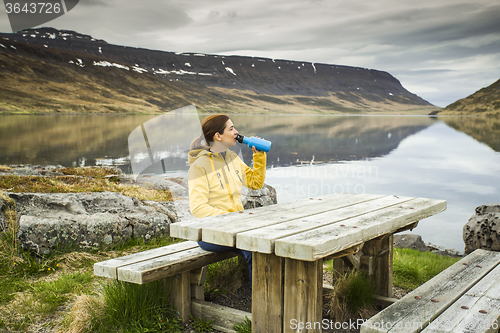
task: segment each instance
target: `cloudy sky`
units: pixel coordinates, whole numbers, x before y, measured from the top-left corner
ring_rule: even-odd
[[[146,1],[128,0],[80,0],[79,4],[67,14],[43,25],[63,29],[74,30],[116,44],[168,51],[252,56],[364,67],[389,72],[402,82],[405,88],[434,104],[443,107],[500,79],[500,3],[496,0],[477,0],[469,2],[458,0],[363,0],[150,0]],[[0,10],[0,32],[12,32],[5,10]]]

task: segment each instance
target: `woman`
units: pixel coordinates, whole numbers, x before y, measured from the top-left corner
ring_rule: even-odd
[[[193,215],[198,218],[223,214],[243,210],[243,206],[241,202],[241,187],[245,186],[252,189],[259,189],[263,187],[266,169],[266,152],[257,151],[253,146],[253,169],[247,166],[235,153],[228,149],[236,144],[236,136],[238,132],[227,115],[213,115],[206,118],[202,124],[203,135],[193,141],[188,158],[190,166],[188,177],[190,210]],[[248,264],[250,276],[252,282],[252,252],[229,247],[199,241],[198,243],[202,249],[215,252],[232,251],[244,257]]]

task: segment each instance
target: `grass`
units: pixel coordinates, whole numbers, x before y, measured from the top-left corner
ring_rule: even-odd
[[[88,332],[85,325],[93,325],[92,332],[115,332],[114,327],[122,327],[123,332],[164,331],[175,332],[171,328],[179,325],[163,297],[158,300],[159,291],[157,286],[151,283],[152,290],[142,289],[138,286],[111,283],[107,280],[93,275],[93,263],[107,259],[171,244],[178,241],[169,237],[157,237],[148,242],[140,239],[132,240],[114,247],[105,252],[98,251],[65,253],[61,251],[55,251],[47,256],[33,256],[21,249],[17,239],[17,220],[14,202],[6,196],[4,191],[0,191],[0,196],[4,202],[5,229],[0,235],[0,323],[0,331],[11,332],[40,331],[41,327],[62,332],[72,331]],[[105,182],[106,171],[76,168],[68,171],[74,174],[65,177],[82,177],[95,184],[95,179]],[[145,307],[144,295],[154,295],[154,300],[143,312],[137,313],[137,309]],[[38,189],[48,182],[36,179],[26,186]],[[3,182],[14,179],[11,177],[1,177]],[[114,323],[113,328],[106,327],[107,323]],[[152,317],[143,317],[146,310]],[[124,315],[131,320],[124,321]],[[116,326],[118,321],[123,326]],[[120,293],[124,299],[119,300]],[[8,186],[15,187],[11,182]]]
[[[14,202],[0,190],[0,197],[6,204],[3,212],[6,219],[6,229],[0,235],[0,331],[13,332],[40,331],[42,327],[59,332],[179,332],[183,329],[168,302],[168,292],[160,282],[140,285],[111,281],[93,275],[93,263],[170,244],[180,241],[169,237],[158,237],[147,243],[143,240],[132,240],[104,251],[64,253],[56,250],[48,256],[34,257],[20,249],[17,239],[17,220]],[[407,290],[414,289],[454,263],[459,259],[405,249],[394,249],[394,285]],[[337,277],[335,287],[335,295],[331,295],[327,306],[335,311],[336,320],[371,309],[374,288],[369,279],[361,272],[351,272]],[[246,262],[237,256],[230,259],[210,265],[205,286],[207,298],[235,292],[248,277]],[[44,179],[35,179],[29,184],[14,183],[13,178],[1,177],[6,185],[18,190],[47,188],[47,183],[60,189],[73,186],[72,191],[82,190],[86,181],[111,188],[118,185],[106,178],[113,171],[88,168],[70,168],[63,171],[66,177],[79,180],[69,184],[63,181],[52,183]],[[212,322],[201,319],[191,321],[195,332],[211,331]],[[234,327],[237,332],[249,332],[251,322],[247,320]],[[138,188],[138,193],[145,190]]]
[[[245,316],[245,320],[240,324],[235,324],[233,328],[236,332],[241,333],[251,333],[251,320],[249,320],[247,316]]]
[[[363,271],[356,270],[352,270],[341,274],[336,274],[333,286],[333,290],[326,296],[325,304],[324,308],[328,316],[338,322],[343,322],[360,314],[366,313],[374,310],[373,304],[376,287],[370,279]]]
[[[334,280],[333,292],[328,295],[325,303],[328,315],[338,321],[343,321],[357,316],[364,317],[373,315],[373,296],[375,291],[375,287],[368,277],[362,272],[358,271],[348,271],[347,273],[341,274],[336,273]],[[393,282],[394,286],[410,291],[423,284],[459,260],[458,258],[443,256],[430,252],[422,252],[411,249],[406,249],[394,248],[393,255]],[[326,271],[333,272],[333,261],[325,262]]]
[[[395,248],[393,256],[393,281],[394,285],[406,290],[413,290],[441,272],[459,260],[461,258],[458,258],[443,256],[430,252],[421,252],[416,250]]]
[[[80,167],[78,168],[64,168],[60,170],[65,175],[52,177],[30,176],[6,175],[0,177],[0,190],[21,193],[69,193],[92,192],[101,192],[106,191],[123,193],[124,195],[136,197],[141,200],[167,201],[171,201],[172,197],[170,191],[166,190],[146,189],[133,185],[123,185],[116,182],[113,177],[106,178],[106,176],[117,174],[114,169],[91,167]]]
[[[211,298],[215,298],[222,294],[233,293],[243,285],[243,281],[249,281],[247,263],[239,256],[222,261],[217,262],[209,265],[205,286],[206,297]]]

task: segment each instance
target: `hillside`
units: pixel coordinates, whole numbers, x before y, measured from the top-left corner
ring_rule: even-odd
[[[461,99],[449,105],[440,111],[439,114],[460,115],[500,115],[500,80],[499,80],[489,86],[481,89],[473,94],[463,99]]]
[[[0,34],[0,78],[4,84],[0,87],[0,112],[7,113],[87,113],[91,112],[146,113],[157,113],[191,104],[206,112],[303,113],[427,113],[437,109],[433,105],[406,90],[396,78],[385,72],[363,68],[262,58],[167,52],[113,45],[86,35],[71,31],[62,31],[50,28],[24,30],[13,34]]]

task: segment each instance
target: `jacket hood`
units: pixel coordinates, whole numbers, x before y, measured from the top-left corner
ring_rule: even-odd
[[[196,150],[191,150],[188,154],[188,162],[190,166],[199,158],[202,156],[207,155],[209,156],[211,153],[209,150],[205,149],[194,149]]]
[[[207,149],[193,149],[195,150],[191,150],[188,154],[188,162],[190,166],[198,159],[203,156],[205,156],[210,157],[211,155],[215,157],[217,156],[221,156],[221,154],[219,153],[213,153],[211,152]],[[230,154],[232,153],[234,154],[230,149],[226,150],[226,153]]]

